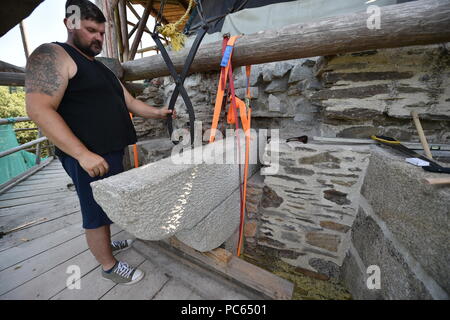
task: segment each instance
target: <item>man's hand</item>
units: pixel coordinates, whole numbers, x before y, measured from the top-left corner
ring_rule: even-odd
[[[94,153],[88,151],[83,154],[77,159],[80,165],[89,175],[89,176],[93,178],[97,176],[102,176],[106,174],[109,170],[109,166],[104,158]]]
[[[168,115],[172,114],[172,119],[176,119],[177,116],[176,111],[177,110],[169,110],[167,106],[159,110],[160,114],[160,118],[162,119],[166,119],[168,116]]]

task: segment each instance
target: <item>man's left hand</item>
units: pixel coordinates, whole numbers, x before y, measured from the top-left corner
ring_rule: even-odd
[[[169,110],[167,106],[161,109],[160,110],[160,118],[165,119],[171,114],[172,115],[172,119],[176,119],[177,116],[176,111],[177,110]]]

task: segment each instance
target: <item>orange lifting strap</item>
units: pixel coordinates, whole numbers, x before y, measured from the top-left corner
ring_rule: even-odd
[[[213,117],[210,137],[209,142],[214,142],[217,128],[226,90],[227,79],[229,83],[229,89],[230,95],[229,99],[230,104],[227,115],[227,120],[228,124],[235,124],[237,129],[239,129],[239,124],[237,110],[239,108],[239,115],[246,138],[245,140],[246,146],[245,155],[244,178],[241,186],[240,181],[240,193],[241,197],[240,212],[240,219],[239,238],[237,252],[237,256],[240,256],[243,242],[243,233],[245,218],[246,197],[247,189],[248,171],[250,144],[251,112],[250,103],[250,80],[251,66],[246,66],[247,85],[245,102],[235,96],[235,91],[231,64],[233,48],[236,40],[239,36],[234,36],[230,38],[224,36],[223,49],[222,47],[223,57],[221,64],[221,70]],[[238,151],[240,160],[240,144],[238,138]],[[239,180],[241,181],[241,176]]]

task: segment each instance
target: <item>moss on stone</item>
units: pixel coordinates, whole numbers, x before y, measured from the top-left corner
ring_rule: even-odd
[[[294,290],[292,300],[348,300],[352,299],[351,295],[344,286],[335,279],[325,280],[321,280],[310,277],[296,270],[296,267],[292,266],[285,262],[280,260],[275,257],[258,252],[257,256],[244,253],[241,258],[246,261],[252,263],[281,277],[294,283]]]

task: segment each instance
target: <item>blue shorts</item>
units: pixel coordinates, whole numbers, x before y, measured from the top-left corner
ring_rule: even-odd
[[[123,150],[100,155],[105,159],[109,165],[109,171],[102,177],[97,177],[93,178],[80,166],[78,161],[71,156],[65,155],[59,157],[63,167],[69,176],[71,177],[76,189],[80,203],[81,210],[84,229],[95,229],[107,225],[113,224],[101,207],[95,202],[90,184],[92,182],[115,175],[124,171],[122,162],[124,154]]]

